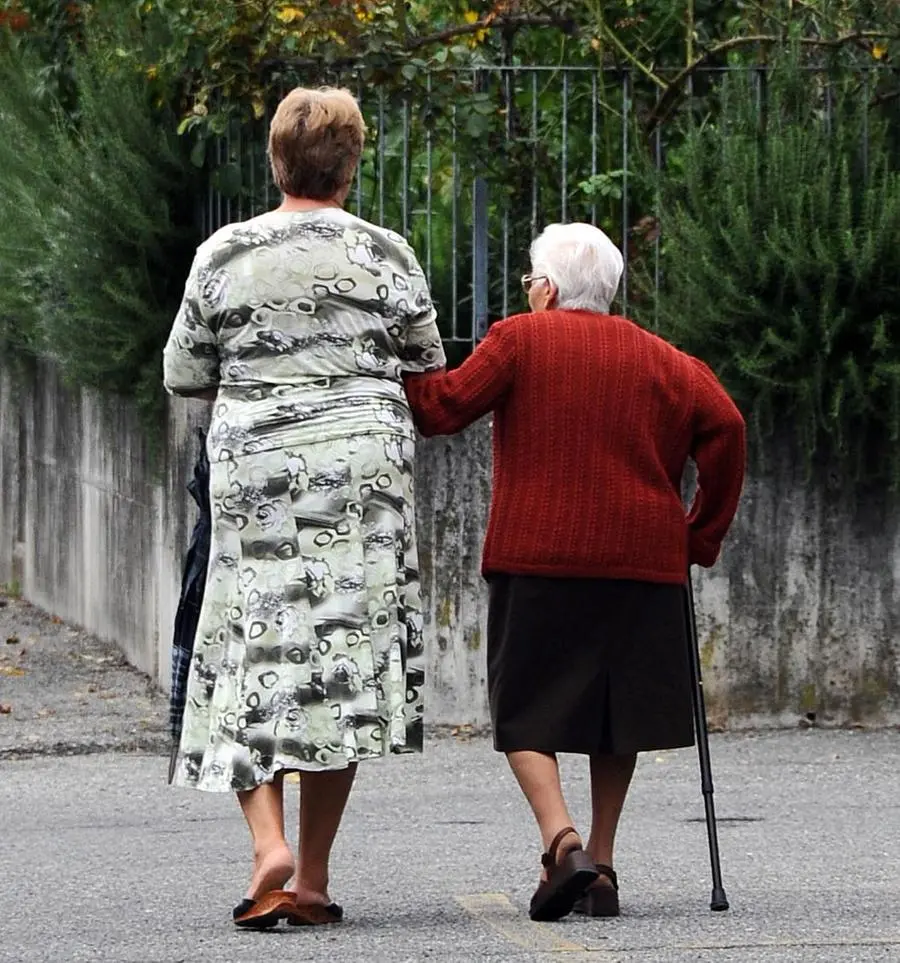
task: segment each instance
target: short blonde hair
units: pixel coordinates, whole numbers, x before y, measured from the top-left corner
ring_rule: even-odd
[[[268,152],[275,183],[284,194],[318,200],[329,200],[349,188],[359,163],[365,138],[365,125],[358,103],[348,90],[333,88],[307,89],[298,87],[285,96],[279,105],[270,125]]]

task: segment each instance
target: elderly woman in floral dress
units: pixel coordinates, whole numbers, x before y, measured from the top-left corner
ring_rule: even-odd
[[[482,567],[489,580],[488,677],[495,746],[505,754],[533,810],[544,843],[543,876],[530,905],[533,920],[555,920],[575,909],[593,916],[618,915],[618,882],[613,859],[614,839],[638,752],[690,745],[693,741],[689,668],[682,600],[689,564],[712,566],[737,508],[744,475],[745,427],[740,413],[707,366],[609,310],[622,274],[623,257],[604,233],[588,224],[551,225],[532,245],[532,272],[523,279],[531,311],[496,323],[470,358],[457,371],[409,376],[406,389],[419,427],[427,435],[457,432],[485,414],[494,413],[494,488]],[[581,753],[590,759],[593,823],[585,849],[575,829],[561,789],[556,753]],[[681,478],[689,457],[696,461],[700,488],[688,515],[681,504]]]
[[[413,502],[414,430],[401,376],[440,368],[445,361],[426,280],[409,245],[399,235],[361,220],[342,210],[361,155],[365,128],[357,103],[346,91],[297,89],[282,101],[271,123],[269,159],[284,200],[276,210],[220,230],[199,248],[165,352],[165,385],[171,393],[214,400],[208,436],[212,525],[210,564],[192,658],[183,729],[174,767],[174,784],[215,792],[236,792],[252,835],[255,859],[246,896],[232,914],[238,926],[264,928],[285,919],[295,923],[337,923],[343,913],[329,896],[329,858],[359,761],[422,750],[424,660]],[[296,859],[284,836],[283,776],[298,771],[301,783],[299,851]]]

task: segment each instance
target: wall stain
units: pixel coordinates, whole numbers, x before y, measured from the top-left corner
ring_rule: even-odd
[[[700,656],[701,668],[705,672],[712,668],[716,651],[722,641],[724,641],[724,626],[720,623],[714,621],[711,627],[705,635],[700,647]]]
[[[869,721],[881,714],[891,693],[890,681],[877,674],[866,674],[860,681],[851,699],[851,714],[854,722]]]
[[[814,712],[818,707],[818,701],[817,690],[815,684],[809,683],[804,686],[801,690],[800,697],[800,709],[802,713]]]
[[[452,608],[452,604],[449,598],[445,598],[439,602],[436,608],[435,621],[436,625],[442,628],[450,628],[451,624]]]

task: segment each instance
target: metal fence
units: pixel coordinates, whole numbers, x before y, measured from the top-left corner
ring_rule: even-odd
[[[643,276],[659,287],[660,251],[651,173],[662,164],[666,132],[660,124],[647,137],[642,122],[654,107],[654,94],[635,89],[629,72],[577,67],[495,67],[455,71],[443,98],[444,110],[436,110],[432,77],[404,93],[353,85],[368,126],[367,147],[348,206],[359,216],[402,232],[414,246],[428,277],[450,356],[460,357],[484,334],[491,321],[526,308],[518,278],[527,267],[529,242],[548,222],[582,220],[601,225],[620,245],[627,263],[616,309],[628,314],[634,297],[628,268],[638,250]],[[268,114],[253,127],[236,128],[217,142],[214,164],[228,173],[229,191],[211,184],[201,228],[208,234],[223,224],[269,209],[279,201],[265,157]],[[698,71],[685,109],[701,102],[708,111],[724,69]]]
[[[430,282],[447,345],[469,346],[483,335],[491,321],[526,307],[518,279],[527,266],[529,241],[551,221],[587,220],[599,224],[620,243],[627,257],[630,193],[630,138],[633,122],[629,75],[579,67],[492,68],[457,72],[454,81],[456,103],[439,116],[428,115],[433,92],[429,78],[418,101],[414,93],[394,95],[360,86],[355,90],[369,129],[366,150],[349,203],[350,210],[366,219],[399,230],[412,242]],[[206,235],[223,225],[272,208],[279,200],[265,156],[269,115],[253,126],[236,127],[216,142],[213,164],[221,174],[211,183],[202,214],[202,229]],[[627,279],[621,293],[622,310],[628,310]]]

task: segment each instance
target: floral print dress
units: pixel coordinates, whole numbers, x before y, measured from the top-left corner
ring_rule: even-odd
[[[183,728],[171,781],[210,792],[247,790],[272,780],[279,770],[335,770],[359,760],[422,749],[424,659],[413,497],[414,432],[401,374],[439,369],[446,362],[426,281],[406,240],[336,208],[303,212],[273,212],[222,229],[199,247],[164,355],[165,385],[175,395],[218,389],[208,436],[212,522],[210,563],[191,664]]]

